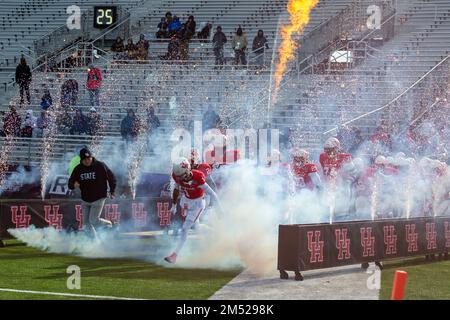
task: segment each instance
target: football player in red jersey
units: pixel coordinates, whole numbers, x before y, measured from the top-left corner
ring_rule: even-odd
[[[211,164],[205,163],[201,163],[201,158],[198,150],[196,149],[192,149],[189,158],[190,164],[192,169],[201,171],[205,176],[205,177],[209,177],[211,175],[213,168]]]
[[[327,190],[329,211],[331,223],[334,219],[335,214],[341,215],[348,215],[353,207],[354,197],[353,198],[352,185],[356,179],[357,173],[356,169],[353,163],[351,154],[341,152],[341,145],[339,140],[333,137],[327,140],[324,145],[324,152],[320,154],[320,162],[322,170],[322,176]]]
[[[352,155],[348,153],[340,153],[341,145],[339,140],[333,137],[327,140],[324,145],[324,152],[320,154],[320,159],[319,159],[322,169],[322,175],[327,182],[336,180],[339,174],[345,176],[347,173],[344,166],[352,161]]]
[[[175,215],[176,211],[178,198],[180,197],[180,204],[183,209],[186,210],[186,217],[182,227],[181,234],[178,245],[172,254],[164,259],[170,263],[175,263],[178,255],[186,240],[189,231],[196,223],[205,208],[205,201],[204,197],[206,193],[210,194],[216,201],[220,208],[220,203],[216,194],[206,182],[205,176],[200,170],[191,169],[191,165],[187,158],[181,158],[173,164],[172,177],[176,185],[173,191],[171,213]]]
[[[298,191],[306,188],[312,191],[316,189],[320,190],[322,187],[322,182],[320,177],[318,173],[318,170],[315,164],[309,162],[309,154],[306,150],[302,149],[296,149],[293,153],[293,162],[291,165],[291,169],[294,177],[296,189]]]

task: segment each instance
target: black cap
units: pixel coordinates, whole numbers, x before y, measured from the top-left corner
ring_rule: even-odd
[[[92,155],[88,148],[84,148],[80,150],[80,155],[79,153],[80,159],[81,160],[83,160],[87,158],[92,157]]]

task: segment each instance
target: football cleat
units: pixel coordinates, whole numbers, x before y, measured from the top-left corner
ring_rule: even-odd
[[[173,253],[169,256],[164,258],[164,260],[168,262],[169,263],[173,263],[173,264],[175,263],[177,258],[177,254],[175,252]]]

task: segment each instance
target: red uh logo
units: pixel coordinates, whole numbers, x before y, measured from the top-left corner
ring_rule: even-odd
[[[169,209],[169,203],[167,202],[157,202],[157,209],[160,227],[168,225],[167,226],[171,224],[171,213]]]
[[[120,212],[118,211],[119,205],[117,204],[106,204],[104,205],[105,219],[115,223],[117,224],[120,223]]]
[[[408,243],[408,252],[414,252],[418,251],[418,233],[415,232],[415,229],[416,225],[414,224],[407,224],[406,226],[405,224],[406,232],[406,240]]]
[[[336,246],[339,251],[338,254],[338,260],[349,259],[350,257],[350,239],[347,237],[348,229],[343,228],[345,229],[337,229],[335,230],[336,242]]]
[[[44,208],[45,217],[45,221],[49,224],[49,227],[52,227],[58,230],[62,230],[62,219],[63,215],[59,213],[59,205],[52,205],[54,206],[49,205],[45,205]]]
[[[79,223],[78,230],[82,230],[83,228],[83,223],[82,206],[80,205],[75,205],[75,213],[76,219]]]
[[[449,248],[450,246],[450,223],[447,221],[445,221],[444,224],[444,228],[445,242],[445,248]]]
[[[146,225],[147,216],[147,212],[144,209],[144,204],[142,203],[135,204],[137,203],[132,203],[132,216],[135,221],[135,227],[142,227]]]
[[[392,224],[391,226],[385,226],[383,227],[384,235],[384,242],[386,246],[386,253],[387,255],[392,254],[396,254],[397,252],[397,235],[395,235],[395,228]]]
[[[11,209],[11,219],[12,223],[14,223],[16,228],[28,228],[30,223],[31,215],[26,214],[27,208],[27,206],[20,206],[20,214],[18,214],[19,207],[17,206],[12,206]]]
[[[308,231],[307,233],[308,245],[308,251],[311,253],[310,262],[311,263],[323,262],[323,253],[324,241],[320,241],[321,231]],[[315,238],[315,241],[313,241],[313,234]]]
[[[361,240],[361,244],[363,248],[363,257],[374,256],[375,254],[375,237],[372,236],[372,227],[368,227],[366,228],[360,228]]]
[[[437,233],[435,230],[435,223],[426,223],[426,231],[427,249],[429,250],[436,249],[437,245],[436,236],[437,238]]]

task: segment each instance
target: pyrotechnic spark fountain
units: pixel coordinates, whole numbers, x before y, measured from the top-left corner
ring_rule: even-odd
[[[329,205],[329,223],[332,224],[334,220],[334,215],[336,203],[336,189],[330,186],[327,193],[328,197]]]
[[[43,146],[42,156],[42,160],[40,164],[41,174],[41,197],[43,201],[45,197],[46,184],[49,174],[49,168],[50,156],[52,152],[55,139],[57,132],[57,117],[60,107],[60,103],[56,103],[53,108],[50,108],[47,112],[48,125],[47,130],[43,132],[43,138],[42,142]]]
[[[370,205],[371,217],[372,221],[375,221],[377,211],[378,203],[378,178],[377,174],[375,174],[372,183],[372,189]]]
[[[409,219],[411,214],[412,191],[411,188],[411,173],[408,171],[406,178],[406,182],[405,195],[404,195],[406,200],[405,202],[405,206],[406,218]]]
[[[145,147],[147,140],[147,136],[142,132],[138,137],[133,146],[133,154],[130,161],[128,168],[128,181],[131,193],[134,201],[136,195],[136,188],[138,180],[138,175],[142,160],[144,155]]]
[[[5,143],[1,150],[0,157],[0,188],[2,187],[5,180],[6,173],[8,169],[8,162],[9,156],[14,145],[13,140],[13,136],[9,135],[5,138]]]
[[[302,33],[305,27],[309,22],[311,10],[318,4],[319,0],[289,0],[287,7],[287,9],[290,15],[290,24],[281,27],[280,34],[283,40],[277,50],[279,57],[274,76],[274,89],[271,98],[272,106],[276,101],[280,87],[281,81],[286,70],[288,63],[295,58],[295,52],[299,45],[297,39],[293,39],[294,36],[300,36]]]

